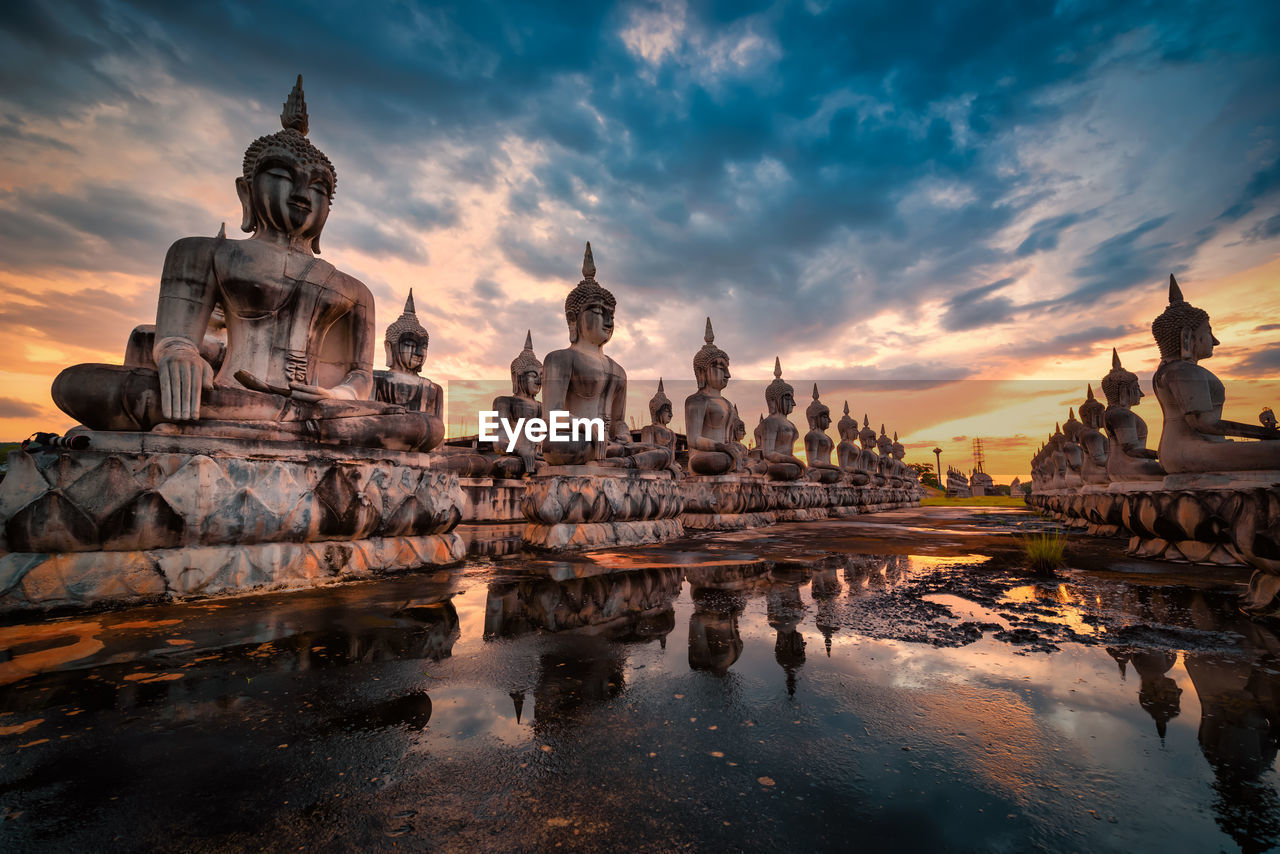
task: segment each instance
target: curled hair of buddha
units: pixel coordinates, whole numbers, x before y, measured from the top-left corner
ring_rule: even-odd
[[[591,305],[600,303],[612,311],[616,308],[616,300],[613,294],[595,281],[596,268],[594,264],[590,243],[586,242],[582,270],[583,278],[567,296],[565,302],[565,317],[570,330],[571,341],[576,341],[577,331],[576,325],[581,312]]]
[[[893,435],[893,440],[892,447],[895,454],[901,453],[905,456],[905,446],[899,441],[897,431]]]
[[[1152,333],[1160,352],[1162,359],[1179,358],[1182,354],[1182,334],[1184,330],[1193,331],[1210,319],[1207,312],[1191,305],[1184,298],[1172,273],[1169,280],[1169,303],[1165,310],[1152,322]]]
[[[660,378],[657,391],[648,403],[651,419],[656,420],[657,416],[661,409],[665,407],[670,411],[673,409],[671,401],[665,394],[663,384],[663,380]]]
[[[1080,405],[1079,414],[1082,421],[1086,424],[1094,423],[1095,424],[1099,423],[1103,415],[1105,408],[1102,403],[1097,400],[1092,389],[1091,384],[1087,385],[1087,400]]]
[[[722,360],[727,364],[730,358],[724,351],[714,345],[714,334],[710,318],[707,316],[704,337],[704,344],[693,359],[693,367],[694,373],[700,384],[705,380],[706,372],[715,360]]]
[[[837,424],[837,428],[838,432],[842,437],[846,435],[846,431],[852,429],[852,433],[856,438],[858,427],[857,420],[850,417],[850,411],[848,402],[844,401],[843,415]]]
[[[808,406],[806,410],[806,417],[811,423],[815,422],[818,417],[823,414],[829,415],[829,408],[820,401],[818,388],[815,381],[813,388],[812,397],[812,401]]]
[[[1122,390],[1127,387],[1138,383],[1137,375],[1123,368],[1117,351],[1113,347],[1112,369],[1101,381],[1102,390],[1109,406],[1119,404]]]
[[[543,368],[542,364],[537,358],[532,348],[531,331],[527,331],[526,338],[523,349],[512,362],[510,368],[513,380],[528,372],[535,371],[541,372]]]
[[[299,73],[297,80],[284,105],[281,115],[282,130],[256,139],[245,151],[242,167],[245,180],[251,180],[263,158],[274,153],[285,154],[306,165],[324,167],[333,179],[329,189],[330,199],[336,186],[336,170],[328,157],[311,143],[306,137],[309,130],[309,121],[302,88],[302,77]]]
[[[1076,417],[1074,408],[1069,408],[1069,417],[1062,427],[1062,431],[1065,437],[1073,442],[1077,441],[1083,425]]]
[[[794,397],[794,388],[782,379],[782,371],[780,365],[780,357],[775,357],[774,379],[765,390],[765,397],[771,413],[781,411],[781,401],[784,395],[790,394]]]
[[[865,412],[864,417],[863,426],[858,434],[859,439],[865,444],[869,443],[874,444],[876,440],[876,433],[874,429],[869,426],[869,418]]]
[[[387,329],[385,336],[385,342],[392,346],[397,346],[401,338],[407,334],[412,334],[421,339],[425,350],[429,342],[429,336],[427,331],[420,323],[416,315],[416,311],[411,288],[402,313]]]

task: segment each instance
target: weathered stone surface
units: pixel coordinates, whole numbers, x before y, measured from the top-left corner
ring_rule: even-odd
[[[683,507],[683,498],[678,484],[665,474],[618,470],[591,466],[549,468],[548,473],[528,479],[521,506],[525,520],[544,525],[653,520],[678,518]]]
[[[721,514],[709,513],[686,513],[681,516],[681,523],[686,530],[729,531],[760,527],[765,527],[778,523],[777,514],[772,511],[749,511],[738,513]]]
[[[483,522],[505,522],[522,521],[524,517],[521,510],[521,503],[525,493],[527,481],[519,479],[487,478],[460,478],[459,482],[463,493],[462,521],[466,523]]]
[[[663,518],[654,520],[581,523],[561,523],[549,525],[537,523],[528,523],[522,536],[526,546],[536,549],[564,550],[620,546],[631,546],[662,542],[682,536],[684,531],[678,518]]]

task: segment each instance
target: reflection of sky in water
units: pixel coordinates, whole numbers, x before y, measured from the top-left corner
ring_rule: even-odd
[[[539,787],[539,798],[570,812],[606,811],[617,832],[654,840],[640,813],[667,815],[697,840],[837,848],[854,827],[862,844],[914,849],[1216,850],[1233,845],[1218,823],[1268,840],[1277,817],[1274,736],[1280,677],[1269,633],[1229,636],[1208,652],[1062,643],[1056,653],[1031,652],[991,636],[954,648],[886,638],[877,624],[859,625],[852,603],[872,601],[924,572],[983,563],[977,555],[956,558],[864,556],[836,569],[714,563],[678,570],[656,562],[622,573],[556,571],[557,580],[475,570],[275,598],[250,597],[190,608],[157,609],[148,621],[112,615],[3,630],[11,652],[3,673],[75,667],[22,681],[4,697],[0,750],[39,739],[42,725],[73,706],[88,711],[83,723],[109,728],[116,714],[180,743],[192,721],[246,730],[266,746],[311,738],[352,764],[381,756],[370,778],[422,781],[442,761],[494,779],[492,786]],[[1090,633],[1105,599],[1084,588],[1055,583],[1015,586],[985,606],[952,593],[928,593],[923,602],[951,609],[950,626],[967,620],[1014,626],[1007,605],[1036,606],[1038,620]],[[1113,627],[1173,611],[1168,598],[1119,591],[1112,596]],[[595,615],[581,629],[549,633],[541,623],[575,611]],[[431,797],[469,797],[465,774]],[[86,680],[118,686],[93,699]],[[637,601],[645,610],[641,619],[626,616]],[[276,710],[286,693],[297,708]]]

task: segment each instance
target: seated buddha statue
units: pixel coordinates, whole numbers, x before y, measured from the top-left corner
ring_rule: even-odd
[[[677,439],[676,433],[667,426],[673,418],[673,404],[665,394],[662,380],[660,377],[656,394],[648,403],[652,422],[641,429],[641,442],[644,444],[669,449],[671,460],[667,467],[673,478],[679,480],[683,474],[679,466],[675,461]]]
[[[918,473],[905,463],[905,446],[899,441],[897,432],[895,431],[891,448],[891,452],[895,463],[895,475],[905,485],[910,485],[917,482]]]
[[[1081,476],[1084,483],[1102,485],[1110,482],[1107,467],[1109,444],[1107,438],[1102,432],[1104,421],[1105,407],[1096,399],[1090,383],[1087,387],[1087,400],[1081,404],[1079,413],[1082,425],[1075,440],[1082,450],[1082,461]]]
[[[885,480],[886,484],[893,487],[903,486],[895,472],[894,460],[892,454],[892,440],[887,434],[885,426],[882,422],[881,430],[876,439],[876,444],[879,466],[878,471]]]
[[[1277,420],[1273,410],[1269,407],[1265,407],[1259,415],[1259,422],[1265,427],[1271,429],[1276,429],[1277,425]]]
[[[689,468],[694,475],[718,475],[746,468],[746,449],[733,438],[733,419],[737,418],[736,409],[722,394],[730,377],[728,355],[714,344],[714,334],[709,316],[706,321],[703,346],[693,358],[693,370],[698,386],[695,393],[686,398],[684,405],[686,434],[689,451]]]
[[[793,388],[783,380],[780,359],[775,358],[774,379],[766,389],[765,396],[769,414],[761,423],[758,434],[763,460],[768,464],[766,473],[770,480],[794,481],[804,476],[805,464],[793,455],[794,443],[799,437],[798,431],[787,417],[795,406]]]
[[[880,464],[880,457],[877,451],[877,435],[874,429],[869,426],[869,418],[864,412],[864,422],[859,434],[859,440],[862,447],[861,453],[864,470],[871,476],[870,484],[876,486],[885,486],[888,480],[881,471]]]
[[[1112,369],[1101,381],[1102,389],[1107,400],[1104,421],[1109,440],[1107,471],[1112,482],[1163,480],[1166,471],[1158,460],[1157,452],[1146,447],[1148,429],[1144,419],[1131,410],[1145,396],[1140,387],[1137,375],[1123,368],[1117,351],[1113,348]]]
[[[834,443],[825,431],[832,424],[828,407],[820,401],[818,388],[816,382],[813,388],[812,401],[806,409],[806,418],[810,429],[804,438],[808,470],[805,475],[809,480],[824,484],[835,483],[840,480],[842,472],[838,465],[832,464],[831,459]]]
[[[847,480],[855,485],[865,485],[871,481],[871,474],[864,468],[861,450],[856,443],[858,438],[858,422],[850,416],[849,403],[844,401],[844,415],[836,425],[841,439],[836,448],[837,460]]]
[[[542,405],[536,398],[543,385],[543,366],[534,353],[532,346],[531,331],[527,331],[524,347],[510,365],[512,394],[495,398],[492,403],[492,409],[499,414],[500,424],[504,422],[514,425],[521,419],[545,418]],[[537,472],[542,443],[531,442],[522,430],[518,432],[514,449],[509,453],[505,452],[511,437],[499,426],[499,451],[503,454],[494,462],[495,474],[500,477],[516,478]]]
[[[1185,301],[1176,280],[1171,274],[1169,284],[1169,305],[1152,323],[1152,331],[1160,352],[1161,362],[1153,377],[1153,387],[1163,413],[1163,427],[1159,448],[1159,458],[1166,471],[1173,473],[1266,470],[1280,470],[1280,430],[1222,419],[1225,385],[1199,362],[1212,356],[1214,347],[1220,343],[1213,335],[1208,314]],[[1229,436],[1262,440],[1257,442],[1233,442]]]
[[[145,431],[253,439],[304,440],[404,450],[421,447],[429,438],[430,426],[418,413],[407,413],[402,406],[368,400],[373,391],[374,302],[367,286],[316,256],[337,180],[330,160],[307,139],[308,123],[300,76],[280,115],[284,130],[255,140],[244,153],[242,175],[235,182],[243,213],[242,229],[253,236],[245,240],[188,236],[169,248],[161,276],[152,355],[155,366],[76,365],[65,370],[53,382],[52,398],[63,411],[91,429]],[[224,312],[227,346],[216,372],[203,350],[213,313],[219,304]]]
[[[565,317],[569,329],[570,347],[549,353],[545,362],[544,408],[547,412],[568,411],[571,418],[603,419],[607,429],[603,440],[593,433],[589,438],[544,443],[543,455],[551,466],[594,464],[648,470],[663,470],[672,463],[672,454],[668,448],[632,442],[626,420],[627,377],[621,366],[603,352],[603,346],[612,337],[616,300],[612,293],[595,281],[596,270],[590,246],[587,242],[582,269],[583,278],[565,299]]]
[[[1065,437],[1061,429],[1060,423],[1055,423],[1055,432],[1049,436],[1048,444],[1050,465],[1050,473],[1049,488],[1053,490],[1062,490],[1067,488],[1067,472],[1068,468],[1064,446]]]
[[[751,459],[747,448],[742,442],[746,434],[745,424],[739,415],[736,405],[732,407],[729,449],[735,460],[735,471],[759,474],[764,474],[768,468],[762,461]]]
[[[426,356],[429,340],[427,331],[418,320],[412,294],[410,289],[403,312],[386,330],[384,345],[388,370],[374,372],[374,400],[403,407],[410,413],[417,413],[427,426],[426,437],[416,450],[427,451],[439,446],[444,439],[445,429],[442,416],[444,393],[439,385],[420,375]]]
[[[1083,451],[1078,441],[1083,425],[1077,420],[1073,406],[1069,411],[1069,417],[1062,427],[1063,440],[1062,447],[1067,467],[1065,474],[1065,483],[1068,489],[1077,489],[1083,485],[1082,473],[1084,460]]]

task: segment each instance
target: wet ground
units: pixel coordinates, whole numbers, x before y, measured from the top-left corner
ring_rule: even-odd
[[[1045,579],[1022,570],[1015,534],[1048,524],[1027,511],[920,507],[856,519],[696,537],[676,544],[555,561],[503,554],[504,529],[472,529],[473,557],[464,567],[302,592],[261,594],[0,625],[0,850],[615,850],[1202,851],[1267,850],[1280,843],[1277,742],[1280,731],[1280,630],[1244,619],[1233,606],[1248,573],[1129,560],[1118,541],[1071,537],[1067,569]]]

